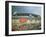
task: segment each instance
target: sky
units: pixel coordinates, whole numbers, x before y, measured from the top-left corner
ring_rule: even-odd
[[[13,14],[18,13],[30,13],[38,15],[41,15],[41,7],[31,6],[12,6],[12,12]]]

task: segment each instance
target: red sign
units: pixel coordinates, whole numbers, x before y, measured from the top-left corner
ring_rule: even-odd
[[[26,22],[27,20],[27,18],[20,18],[19,21],[22,22]]]

